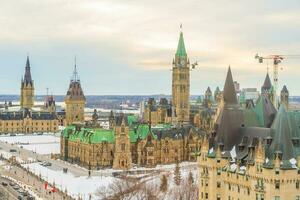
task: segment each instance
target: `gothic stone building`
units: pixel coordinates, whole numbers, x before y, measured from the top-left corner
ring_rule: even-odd
[[[0,133],[22,133],[45,132],[58,132],[58,121],[55,113],[47,110],[42,110],[34,108],[34,82],[32,79],[31,75],[29,57],[27,57],[24,79],[23,77],[21,83],[21,87],[20,104],[21,108],[17,110],[8,108],[0,111]]]
[[[229,68],[224,86],[222,103],[217,114],[214,131],[210,134],[203,137],[200,156],[198,158],[200,174],[199,181],[199,199],[218,200],[237,200],[252,199],[260,200],[269,199],[280,200],[300,199],[300,112],[296,112],[286,111],[286,101],[284,101],[277,112],[270,98],[269,93],[263,93],[253,107],[243,108],[238,104],[233,82],[230,68]],[[282,92],[288,95],[285,87]],[[270,85],[264,83],[264,85],[271,89]]]
[[[116,169],[129,169],[134,165],[141,166],[152,167],[158,164],[165,164],[183,161],[195,161],[201,147],[201,138],[202,132],[190,126],[186,126],[174,128],[167,124],[161,124],[150,128],[149,124],[138,123],[136,117],[132,116],[126,116],[122,115],[114,118],[112,128],[108,130],[99,128],[88,127],[78,124],[69,126],[61,133],[61,155],[64,160],[89,168],[93,168],[112,167]]]

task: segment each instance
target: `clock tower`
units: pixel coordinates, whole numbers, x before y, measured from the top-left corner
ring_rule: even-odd
[[[175,109],[175,113],[177,117],[177,121],[180,122],[189,122],[190,108],[189,102],[190,92],[190,64],[187,55],[184,42],[183,33],[184,32],[180,31],[179,43],[178,44],[177,50],[175,55],[175,59],[173,59],[172,68],[172,103]]]
[[[66,110],[66,125],[68,125],[74,123],[83,123],[84,121],[84,110],[86,99],[83,93],[78,75],[76,64],[76,62],[75,61],[75,65],[72,79],[71,79],[65,100]]]

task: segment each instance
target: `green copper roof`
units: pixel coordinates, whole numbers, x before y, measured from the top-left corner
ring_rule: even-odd
[[[246,127],[262,127],[259,122],[258,118],[254,110],[252,109],[245,109],[243,113],[244,113],[244,123]]]
[[[138,117],[134,115],[129,115],[127,118],[129,127],[131,127],[133,124],[134,123],[138,122]]]
[[[177,49],[176,56],[182,57],[186,57],[187,55],[184,42],[183,34],[184,33],[180,32],[180,36],[178,45]]]
[[[92,144],[104,142],[113,143],[115,139],[114,134],[115,133],[111,130],[101,129],[83,128],[79,131],[75,131],[75,126],[72,125],[67,127],[62,131],[62,136],[65,137],[69,137],[69,141],[79,141],[83,143],[90,143]]]
[[[271,127],[273,134],[272,133],[273,141],[267,152],[267,157],[272,159],[276,158],[274,153],[280,151],[282,154],[282,160],[288,160],[292,158],[295,158],[295,152],[296,154],[292,141],[292,134],[293,128],[291,125],[290,119],[287,112],[286,111],[284,106],[280,106],[279,110],[273,123]]]
[[[149,125],[147,124],[141,124],[137,126],[134,130],[130,130],[129,134],[130,138],[130,142],[133,143],[137,141],[137,139],[145,139],[147,137],[149,132],[152,134],[152,137],[155,139],[157,139],[157,136],[152,133],[152,131],[150,132],[149,127]]]

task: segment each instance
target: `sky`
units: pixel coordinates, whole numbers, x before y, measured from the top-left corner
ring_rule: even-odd
[[[90,95],[138,95],[171,94],[171,68],[179,37],[180,26],[182,22],[186,49],[191,62],[198,62],[197,68],[191,72],[191,95],[202,95],[209,85],[213,91],[217,86],[223,88],[228,66],[231,66],[234,80],[238,81],[242,88],[255,87],[260,88],[264,80],[268,67],[272,78],[272,65],[271,61],[260,64],[254,59],[254,55],[258,53],[265,56],[273,54],[290,55],[300,55],[300,0],[281,1],[277,0],[210,0],[167,0],[163,1],[153,0],[16,0],[0,0],[0,94],[20,94],[20,80],[24,73],[26,55],[30,57],[32,76],[34,80],[36,94],[46,94],[46,87],[52,94],[66,94],[74,66],[74,57],[77,56],[77,66],[84,93]],[[300,95],[300,70],[299,65],[300,59],[287,57],[281,65],[279,73],[279,89],[286,83],[291,95]]]

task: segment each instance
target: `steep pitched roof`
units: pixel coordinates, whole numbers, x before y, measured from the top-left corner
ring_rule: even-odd
[[[183,33],[184,32],[180,32],[180,35],[178,45],[177,50],[175,55],[181,57],[186,57],[187,55],[184,42]]]
[[[24,80],[25,85],[31,84],[31,86],[33,82],[32,80],[30,68],[30,65],[29,56],[27,56],[25,71]]]
[[[236,98],[236,93],[233,81],[231,70],[230,66],[229,66],[225,83],[224,87],[223,94],[224,103],[227,104],[238,104],[237,97]]]
[[[291,158],[295,158],[295,154],[292,141],[292,135],[293,129],[291,125],[290,119],[287,112],[286,113],[285,107],[281,105],[274,121],[271,127],[272,132],[271,135],[273,138],[272,144],[270,146],[267,150],[267,157],[271,159],[275,159],[275,152],[280,152],[282,155],[282,160],[290,160]]]
[[[262,87],[261,88],[262,91],[271,89],[272,87],[271,81],[268,72],[267,75],[266,75],[264,83]]]
[[[287,89],[286,85],[284,85],[281,91],[281,93],[289,93],[288,89]]]
[[[276,109],[273,104],[270,100],[266,95],[262,94],[257,101],[256,105],[254,109],[254,110],[257,115],[257,116],[260,126],[265,127],[270,127],[274,119],[277,112]]]

